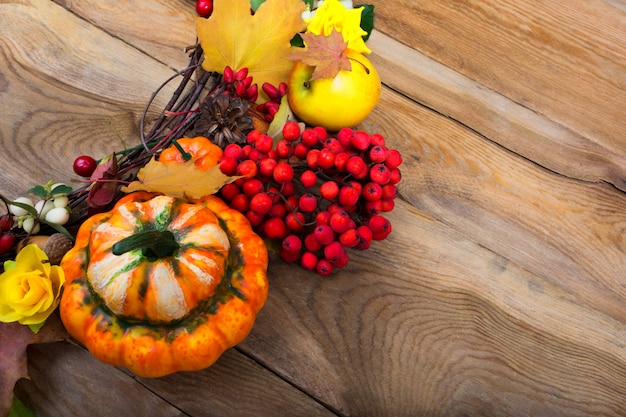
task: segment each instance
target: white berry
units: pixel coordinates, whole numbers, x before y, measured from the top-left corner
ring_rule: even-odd
[[[64,207],[56,207],[47,212],[45,218],[46,222],[61,225],[65,224],[69,219],[70,214],[68,210]]]
[[[16,216],[25,216],[25,215],[29,214],[29,212],[21,207],[16,206],[11,204],[10,209],[11,213],[15,215]],[[26,197],[19,197],[14,200],[14,202],[16,202],[35,207],[33,202],[30,198]]]

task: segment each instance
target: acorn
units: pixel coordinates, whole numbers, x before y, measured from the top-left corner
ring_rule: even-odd
[[[66,252],[73,247],[73,241],[62,233],[55,233],[50,236],[38,235],[31,236],[20,241],[17,246],[17,250],[18,252],[25,246],[29,244],[35,244],[41,248],[47,255],[51,264],[59,264]]]

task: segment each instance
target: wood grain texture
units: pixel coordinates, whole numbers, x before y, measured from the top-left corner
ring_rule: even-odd
[[[182,373],[158,379],[145,379],[134,377],[123,370],[106,365],[98,361],[84,349],[65,342],[34,346],[29,349],[29,371],[32,381],[20,380],[15,390],[37,413],[38,417],[53,416],[73,417],[91,416],[232,416],[276,416],[289,409],[292,415],[313,416],[335,416],[325,408],[275,375],[234,350],[227,351],[216,365],[204,371],[192,373]]]
[[[349,267],[326,280],[273,258],[270,267],[270,296],[249,338],[207,370],[146,381],[99,363],[84,350],[66,343],[36,346],[29,351],[32,381],[20,380],[15,392],[44,415],[169,415],[519,416],[626,416],[626,239],[626,139],[624,135],[625,3],[595,0],[583,3],[478,0],[420,2],[375,0],[378,27],[371,39],[372,58],[386,86],[379,106],[361,127],[381,134],[404,155],[401,197],[390,218],[395,229],[387,241],[374,243],[368,252],[351,251]],[[192,0],[154,1],[32,0],[0,2],[0,95],[1,193],[12,197],[49,178],[72,180],[71,161],[79,152],[102,156],[138,140],[137,122],[151,93],[187,62],[183,50],[194,38]],[[167,89],[156,101],[153,112],[169,97]]]
[[[14,198],[23,191],[22,183],[40,184],[54,178],[73,178],[72,163],[75,156],[90,152],[96,155],[106,155],[125,148],[128,143],[138,144],[138,121],[151,94],[174,73],[172,69],[66,11],[55,3],[41,0],[29,2],[0,2],[0,65],[3,69],[0,73],[0,112],[3,116],[3,122],[0,126],[0,139],[5,146],[0,154],[0,167],[17,166],[15,170],[5,169],[2,174],[4,194]],[[167,86],[155,100],[154,109],[161,109],[172,94],[172,86]],[[33,171],[25,167],[39,167]]]
[[[383,39],[377,39],[385,47],[376,48],[375,58],[387,60],[399,51],[407,58],[395,61],[385,74],[385,81],[430,107],[464,123],[496,142],[565,175],[596,181],[608,181],[622,189],[626,189],[626,164],[622,158],[626,149],[626,124],[623,111],[626,98],[626,13],[622,2],[597,1],[564,4],[552,1],[444,1],[422,2],[374,0],[377,30],[417,51],[410,53],[398,45],[396,51],[388,50]],[[441,76],[432,73],[441,69]]]

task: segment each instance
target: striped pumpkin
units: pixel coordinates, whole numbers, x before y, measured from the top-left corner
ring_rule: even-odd
[[[157,377],[180,371],[198,370],[208,367],[227,349],[242,341],[251,329],[257,314],[267,298],[267,250],[261,238],[253,232],[246,218],[213,195],[191,201],[151,193],[139,192],[122,197],[111,211],[93,216],[83,223],[77,235],[75,246],[66,254],[61,263],[66,275],[66,283],[60,307],[61,317],[68,332],[87,347],[93,355],[106,363],[126,367],[139,376]]]

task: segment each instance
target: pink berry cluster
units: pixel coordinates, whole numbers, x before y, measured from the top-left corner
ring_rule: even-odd
[[[397,185],[401,178],[399,167],[403,159],[397,150],[386,148],[383,135],[344,128],[333,138],[322,127],[308,127],[302,130],[296,122],[286,122],[282,131],[283,138],[275,144],[272,138],[256,130],[249,132],[246,145],[230,144],[225,147],[220,169],[227,175],[238,175],[243,177],[219,190],[221,197],[233,208],[244,214],[258,233],[265,238],[279,243],[279,252],[282,259],[288,262],[298,262],[304,269],[313,270],[324,277],[334,270],[346,266],[348,262],[347,248],[368,249],[372,241],[386,239],[392,229],[390,222],[382,214],[392,210],[398,193]]]

